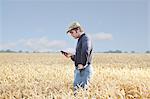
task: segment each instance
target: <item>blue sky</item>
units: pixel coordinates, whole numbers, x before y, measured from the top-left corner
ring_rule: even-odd
[[[75,40],[71,37],[65,33],[68,25],[74,21],[79,21],[84,28],[86,33],[92,37],[94,47],[94,51],[100,51],[116,50],[116,49],[124,51],[128,51],[145,52],[146,50],[150,50],[150,0],[71,0],[12,0],[0,0],[0,49],[6,49],[30,51],[36,50],[37,51],[57,51],[61,50],[74,51],[76,44],[77,40]]]

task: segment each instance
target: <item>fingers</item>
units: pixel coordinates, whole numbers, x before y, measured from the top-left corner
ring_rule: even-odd
[[[67,53],[64,53],[63,55],[68,58],[71,56]]]
[[[65,57],[70,58],[72,55],[72,53],[68,53],[68,52],[61,51],[61,52]]]
[[[64,53],[65,56],[68,57],[68,54]]]

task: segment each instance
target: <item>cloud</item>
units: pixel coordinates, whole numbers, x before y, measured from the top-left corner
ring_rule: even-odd
[[[112,40],[113,38],[112,34],[108,33],[100,32],[102,33],[91,34],[92,39],[95,40]]]
[[[67,42],[63,40],[51,40],[51,42],[48,38],[44,37],[40,37],[42,38],[33,38],[25,40],[21,40],[22,43],[23,41],[24,46],[33,50],[39,50],[54,49],[61,48],[66,46],[67,44]]]
[[[24,49],[35,51],[53,51],[61,48],[65,48],[67,44],[67,42],[63,40],[49,40],[49,39],[45,37],[40,37],[42,38],[33,38],[25,39],[21,39],[13,43],[1,44],[0,43],[0,48],[3,49],[9,49],[16,48],[20,48],[24,50]]]
[[[18,43],[14,43],[13,42],[9,43],[0,43],[0,49],[8,49],[15,48],[17,44]]]

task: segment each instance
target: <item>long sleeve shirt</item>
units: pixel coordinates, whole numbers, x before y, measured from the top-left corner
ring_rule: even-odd
[[[75,55],[72,55],[71,58],[74,62],[76,67],[79,65],[77,64],[82,64],[84,66],[88,64],[91,64],[92,56],[92,49],[93,51],[92,43],[91,39],[84,33],[85,34],[82,34],[78,40],[76,48],[76,52]]]

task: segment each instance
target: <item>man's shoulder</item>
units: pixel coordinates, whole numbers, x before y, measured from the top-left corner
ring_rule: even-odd
[[[91,40],[91,39],[90,35],[86,34],[83,36],[83,40]]]

